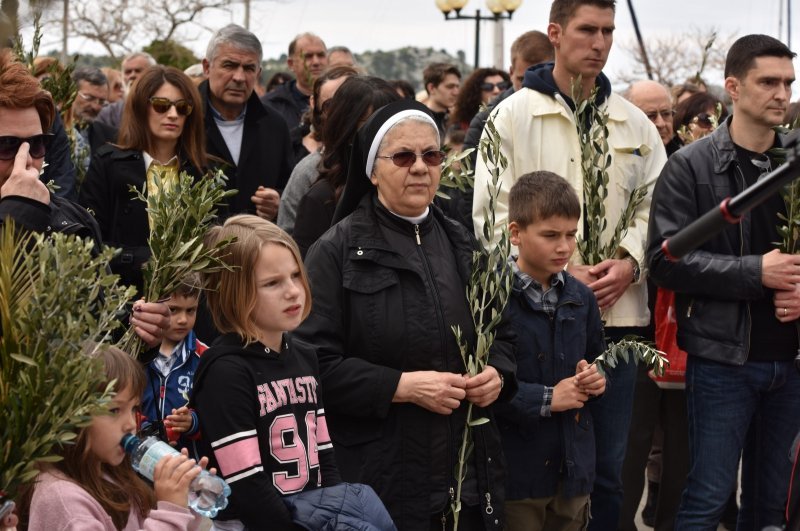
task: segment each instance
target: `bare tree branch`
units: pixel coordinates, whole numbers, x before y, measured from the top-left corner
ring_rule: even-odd
[[[183,29],[192,26],[199,26],[196,20],[201,13],[210,9],[226,9],[232,0],[102,0],[102,4],[84,1],[70,3],[70,30],[72,36],[80,36],[98,43],[113,57],[117,58],[143,43],[148,44],[157,40],[162,41],[175,40]]]
[[[132,21],[137,19],[131,17],[129,0],[103,0],[102,7],[92,2],[70,2],[70,31],[72,36],[80,36],[98,43],[115,59],[130,51],[130,36],[133,30]]]
[[[647,39],[645,43],[655,80],[668,86],[678,85],[699,74],[722,71],[724,67],[725,55],[735,36],[731,35],[722,37],[715,28],[705,29],[693,28],[683,33]],[[646,77],[644,62],[637,42],[631,41],[620,46],[633,58],[635,65],[631,71],[623,73],[617,76],[621,81],[629,83]]]

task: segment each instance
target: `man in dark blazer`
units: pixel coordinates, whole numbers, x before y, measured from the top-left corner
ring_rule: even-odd
[[[208,79],[199,86],[204,105],[208,153],[225,161],[224,171],[229,179],[228,186],[238,190],[238,194],[229,199],[229,214],[252,213],[272,221],[277,218],[280,196],[293,167],[291,142],[288,128],[284,120],[273,110],[264,107],[253,90],[261,70],[262,50],[260,42],[254,34],[235,24],[231,24],[220,29],[210,40],[203,64],[204,72]]]

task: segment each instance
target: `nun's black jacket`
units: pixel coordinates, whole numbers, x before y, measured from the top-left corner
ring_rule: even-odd
[[[434,370],[464,374],[464,367],[450,326],[457,323],[468,337],[475,337],[465,293],[470,274],[474,239],[465,229],[431,205],[432,214],[417,226],[390,214],[371,192],[364,196],[353,213],[325,233],[309,250],[306,261],[313,297],[312,313],[296,332],[297,336],[317,347],[327,419],[342,480],[370,484],[381,497],[400,531],[428,529],[433,516],[449,511],[450,489],[456,490],[454,475],[467,409],[466,399],[452,415],[440,415],[410,403],[391,403],[403,371]],[[486,530],[502,530],[505,466],[495,422],[474,428],[475,451],[462,498],[469,505],[479,504]],[[516,390],[513,331],[506,320],[497,331],[489,362],[505,378],[500,400],[509,400]],[[491,417],[491,412],[475,407],[473,417]],[[418,227],[421,245],[416,244],[415,231]]]

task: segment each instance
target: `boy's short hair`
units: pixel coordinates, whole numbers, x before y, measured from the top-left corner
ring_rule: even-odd
[[[563,27],[567,26],[569,21],[573,16],[578,8],[587,5],[605,9],[609,8],[615,11],[615,7],[616,0],[554,0],[551,6],[549,22],[558,24]]]
[[[442,83],[448,74],[453,74],[459,79],[461,79],[461,73],[455,65],[447,63],[432,63],[427,65],[423,71],[423,80],[426,91],[429,83],[435,87]]]
[[[784,43],[770,36],[758,34],[744,35],[732,44],[728,52],[724,70],[724,78],[733,77],[742,80],[754,65],[756,59],[760,57],[773,57],[793,59],[796,55]]]
[[[202,279],[199,273],[195,272],[191,272],[184,277],[174,293],[175,295],[179,295],[187,298],[194,297],[199,298],[202,287]]]
[[[562,177],[552,172],[546,171],[536,171],[522,175],[512,187],[509,193],[509,222],[515,222],[522,228],[534,222],[557,216],[570,219],[580,219],[581,209],[580,201],[572,186]]]

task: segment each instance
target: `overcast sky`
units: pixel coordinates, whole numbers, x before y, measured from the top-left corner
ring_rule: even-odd
[[[444,21],[433,0],[251,0],[251,28],[262,40],[265,57],[276,57],[285,52],[289,41],[300,32],[309,31],[319,34],[328,46],[346,45],[356,52],[394,49],[405,46],[444,48],[454,54],[458,50],[464,50],[468,64],[472,64],[474,57],[475,22],[471,21]],[[643,37],[680,33],[693,27],[705,28],[716,27],[722,35],[754,33],[764,33],[786,40],[786,0],[633,0]],[[508,63],[508,47],[516,36],[531,29],[546,30],[550,0],[524,0],[511,21],[505,23],[505,62]],[[615,44],[634,41],[634,31],[626,0],[617,0]],[[230,22],[244,24],[244,8],[242,3],[236,3],[227,11],[216,11],[202,22],[207,26],[215,29]],[[630,56],[618,45],[612,50],[606,70],[612,78],[615,72],[630,71]],[[488,66],[492,63],[493,22],[484,22],[481,29],[481,66]],[[196,28],[185,35],[184,43],[202,57],[210,33]],[[48,27],[42,48],[46,50],[60,46],[60,28]],[[70,53],[103,53],[94,45],[74,39],[69,42]],[[474,15],[476,8],[488,15],[484,0],[470,0],[462,13]],[[792,24],[792,47],[800,50],[800,24]],[[796,5],[791,17],[797,22],[800,6]],[[780,13],[784,13],[782,30],[779,34]]]

